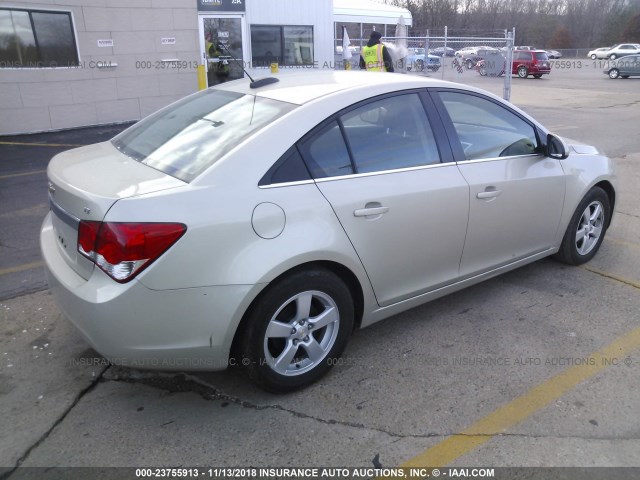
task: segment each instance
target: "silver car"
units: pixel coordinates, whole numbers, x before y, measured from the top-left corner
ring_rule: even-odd
[[[282,75],[279,80],[229,82],[184,98],[127,129],[113,140],[61,153],[48,166],[50,209],[41,230],[41,247],[52,292],[62,310],[96,350],[117,365],[170,370],[218,370],[237,363],[263,388],[282,392],[303,387],[323,376],[340,357],[354,328],[362,328],[403,311],[550,255],[572,265],[589,261],[598,251],[610,222],[616,198],[613,164],[594,147],[563,141],[526,114],[498,97],[475,88],[421,77],[363,72],[323,72]]]
[[[604,73],[612,79],[623,78],[628,78],[631,76],[640,76],[640,55],[628,55],[630,56],[625,56],[617,60],[609,62],[608,68],[604,70]]]

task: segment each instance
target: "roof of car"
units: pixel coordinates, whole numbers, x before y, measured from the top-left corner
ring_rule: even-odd
[[[218,85],[213,88],[253,95],[300,105],[324,96],[346,90],[362,88],[372,85],[384,86],[388,87],[389,91],[430,86],[445,86],[451,84],[448,82],[411,75],[376,73],[361,71],[319,71],[310,68],[308,72],[279,74],[276,78],[280,81],[257,88],[250,88],[251,81],[246,78]]]

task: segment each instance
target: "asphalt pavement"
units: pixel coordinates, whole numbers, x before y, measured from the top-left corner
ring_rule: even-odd
[[[583,267],[567,267],[548,258],[396,316],[354,334],[341,363],[320,382],[300,392],[277,396],[257,390],[237,368],[215,373],[177,373],[147,372],[110,366],[88,346],[61,314],[44,286],[36,237],[47,208],[45,167],[50,157],[68,146],[107,139],[122,127],[103,127],[59,133],[0,138],[0,414],[3,434],[0,438],[0,477],[21,478],[29,472],[25,467],[206,466],[302,467],[443,466],[556,466],[640,467],[640,313],[640,138],[636,133],[640,112],[640,79],[610,80],[593,64],[585,68],[555,69],[547,79],[513,79],[512,101],[560,135],[597,145],[618,162],[619,193],[614,220],[598,255]],[[447,67],[444,78],[471,84],[502,94],[502,79],[481,77],[469,70],[461,74]],[[61,471],[35,470],[38,476],[54,478]]]

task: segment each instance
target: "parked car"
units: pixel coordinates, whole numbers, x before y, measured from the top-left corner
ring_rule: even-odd
[[[615,79],[619,77],[623,78],[627,78],[631,76],[640,76],[640,55],[628,55],[609,63],[608,68],[604,70],[604,73],[608,75],[610,79]]]
[[[614,47],[602,47],[590,51],[588,52],[587,57],[593,59],[591,60],[604,59],[608,58],[607,52]]]
[[[533,46],[516,46],[515,45],[514,50],[539,50],[539,49]]]
[[[438,71],[441,65],[440,57],[430,54],[426,57],[424,48],[414,48],[409,50],[409,54],[406,58],[407,70],[424,71],[426,65],[427,70],[432,71]]]
[[[549,59],[558,59],[562,58],[562,53],[556,50],[545,50]]]
[[[464,65],[469,70],[474,68],[478,62],[484,58],[492,52],[499,52],[499,50],[495,48],[491,47],[472,47],[471,49],[465,50],[463,49],[456,53],[459,59],[460,63]]]
[[[551,69],[546,51],[542,50],[518,50],[513,52],[512,74],[516,74],[521,78],[525,78],[529,75],[533,75],[536,78],[540,78],[546,74],[550,74]]]
[[[640,44],[634,44],[628,43],[626,44],[619,44],[613,47],[606,53],[607,57],[611,60],[629,55],[636,54],[640,54]]]
[[[455,51],[453,48],[447,47],[437,47],[435,48],[430,50],[430,53],[437,56],[442,57],[454,57],[455,55]]]
[[[355,328],[363,328],[402,311],[550,255],[570,265],[587,262],[598,252],[614,210],[616,184],[612,162],[593,147],[565,142],[518,108],[494,95],[469,86],[414,76],[332,71],[294,74],[252,82],[244,79],[224,83],[189,96],[136,123],[110,141],[63,152],[52,159],[47,170],[50,208],[39,237],[50,289],[61,309],[95,350],[119,365],[168,370],[220,370],[233,363],[243,367],[257,384],[269,390],[286,391],[303,387],[320,378],[337,362]]]

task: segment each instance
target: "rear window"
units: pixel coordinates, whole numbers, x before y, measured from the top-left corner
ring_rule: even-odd
[[[293,104],[244,94],[212,89],[208,89],[185,98],[144,119],[123,132],[112,140],[115,147],[126,155],[140,162],[189,183],[250,135],[295,108]]]
[[[536,52],[535,54],[535,58],[538,60],[544,61],[548,60],[548,56],[547,53],[543,52]]]

